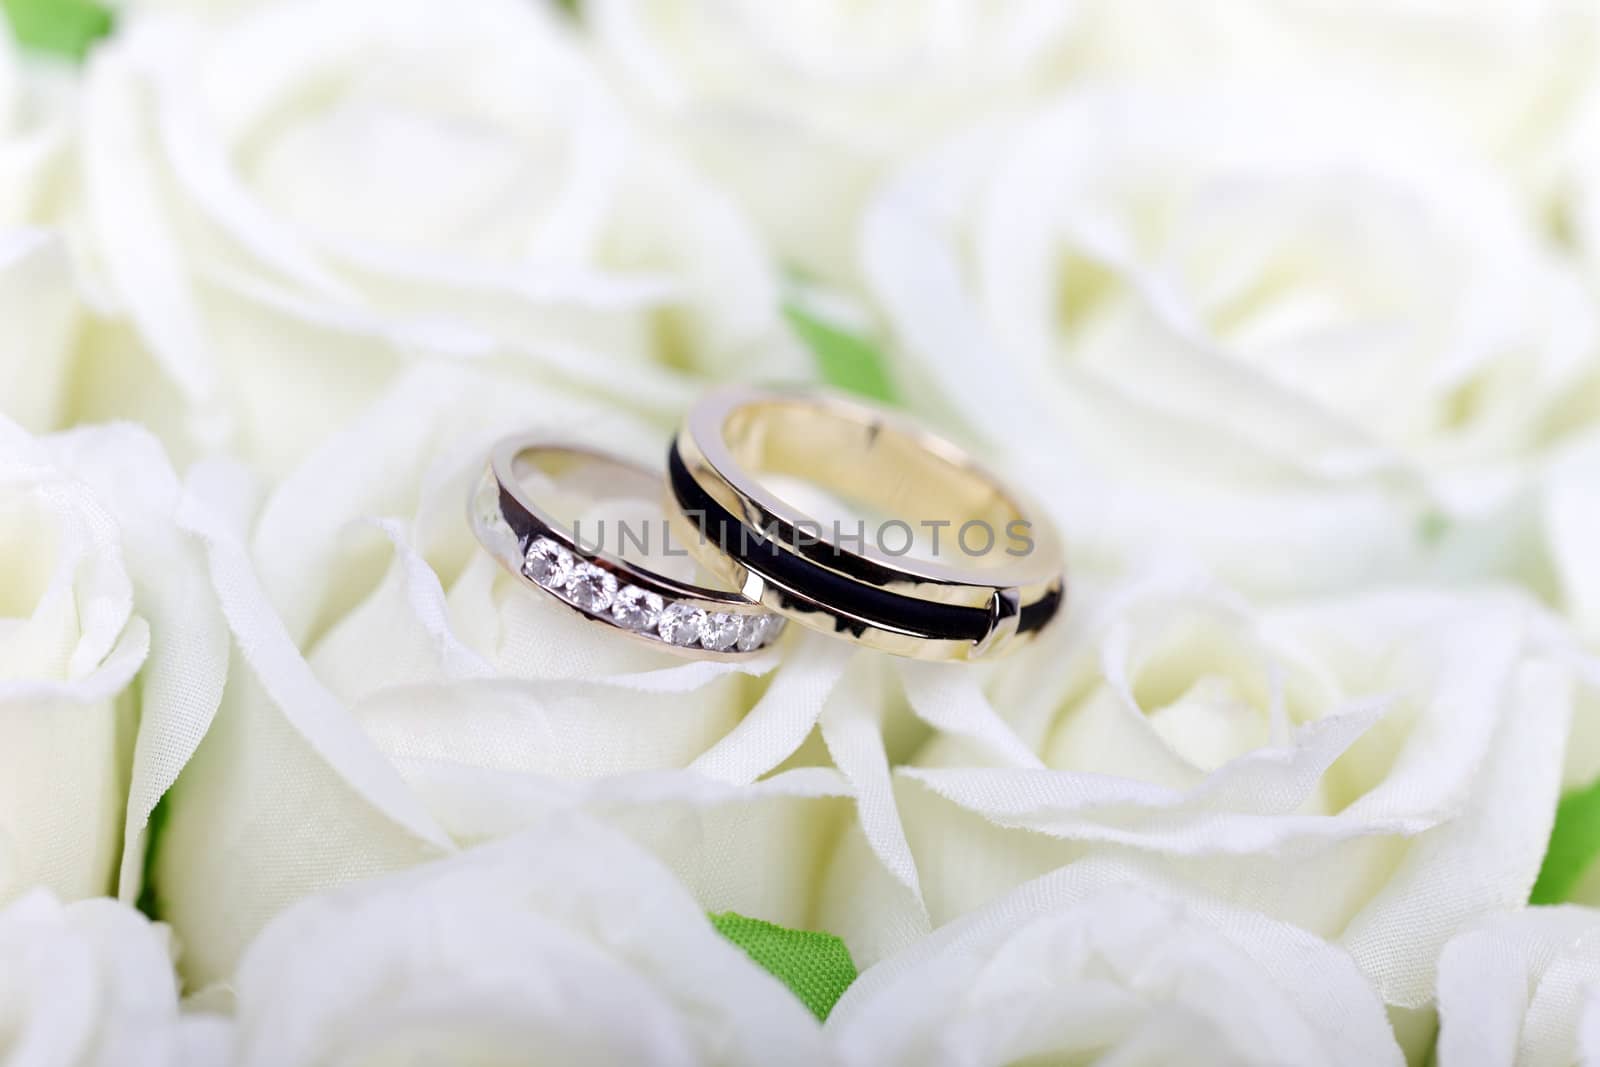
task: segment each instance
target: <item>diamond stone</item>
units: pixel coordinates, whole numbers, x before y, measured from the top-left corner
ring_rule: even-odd
[[[738,614],[720,613],[707,613],[700,624],[700,642],[704,648],[714,651],[724,651],[733,647],[742,631],[742,620]]]
[[[574,568],[567,582],[566,589],[567,597],[580,608],[595,613],[604,612],[611,604],[617,592],[618,583],[613,575],[591,563],[580,562]]]
[[[703,619],[705,614],[702,610],[680,602],[667,605],[663,611],[658,622],[657,630],[661,637],[669,643],[683,647],[690,647],[696,644],[700,637]]]
[[[616,594],[611,607],[612,617],[621,625],[632,630],[647,631],[655,629],[663,610],[663,599],[657,594],[630,585],[624,587]]]
[[[547,538],[538,537],[526,549],[523,570],[525,574],[546,588],[558,590],[564,587],[571,575],[575,561],[574,556],[566,548]]]
[[[766,640],[774,616],[762,613],[743,616],[743,625],[736,643],[738,650],[747,652],[761,646]]]

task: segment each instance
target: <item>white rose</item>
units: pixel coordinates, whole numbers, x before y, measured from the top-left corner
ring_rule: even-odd
[[[36,433],[55,428],[68,418],[78,316],[78,303],[64,242],[48,232],[36,229],[0,230],[0,413]]]
[[[68,899],[103,894],[114,889],[117,856],[121,847],[128,776],[126,740],[138,721],[129,685],[145,659],[151,641],[147,622],[135,613],[133,587],[123,563],[116,521],[90,488],[59,467],[48,451],[17,428],[0,423],[0,678],[0,901],[14,898],[30,887],[44,884]]]
[[[247,9],[263,7],[278,0],[105,0],[104,6],[117,10],[119,20],[151,12],[179,12],[194,16],[216,18],[232,17]]]
[[[1594,489],[1600,482],[1600,427],[1559,451],[1546,472],[1540,518],[1549,539],[1554,584],[1553,597],[1591,655],[1581,666],[1587,682],[1582,692],[1568,748],[1566,784],[1570,788],[1589,786],[1600,776],[1600,558],[1593,547],[1600,542],[1600,497]],[[1600,902],[1600,868],[1582,881],[1581,898],[1588,903]]]
[[[630,128],[563,25],[539,4],[515,0],[465,0],[445,8],[426,0],[304,0],[205,22],[161,12],[137,14],[91,58],[84,93],[81,227],[88,265],[116,311],[81,390],[85,418],[130,415],[157,427],[185,455],[224,447],[279,474],[361,409],[406,363],[448,357],[551,387],[606,392],[637,411],[676,417],[704,376],[801,374],[805,365],[779,318],[775,280],[754,238],[716,191]]]
[[[23,57],[12,38],[9,20],[0,14],[0,413],[36,433],[55,428],[68,415],[71,366],[78,306],[69,259],[61,237],[43,228],[57,220],[63,206],[61,175],[70,138],[74,82],[67,69]]]
[[[881,732],[883,664],[822,637],[802,635],[745,665],[680,660],[586,622],[508,573],[481,550],[466,522],[466,500],[499,434],[538,429],[658,464],[665,440],[614,409],[447,368],[422,368],[404,377],[375,406],[276,488],[252,521],[247,491],[227,469],[203,468],[193,477],[184,520],[206,547],[237,655],[219,717],[173,794],[153,865],[158,911],[190,946],[182,965],[195,986],[222,978],[267,919],[308,892],[368,874],[408,867],[474,842],[506,835],[556,809],[587,808],[615,821],[664,857],[700,893],[707,911],[731,910],[795,927],[835,930],[844,910],[905,939],[927,928],[911,887],[915,877],[894,810]],[[833,845],[852,819],[857,795],[871,796],[865,847],[841,859]],[[820,876],[842,867],[859,890],[848,899],[820,900]],[[588,514],[649,518],[654,501],[608,501]],[[795,755],[820,723],[825,747]]]
[[[1438,999],[1440,1026],[1437,1054],[1438,1067],[1563,1067],[1600,1062],[1600,912],[1586,908],[1564,906],[1532,909],[1489,919],[1462,933],[1445,948],[1439,964]]]
[[[166,931],[126,905],[103,899],[64,904],[41,889],[0,909],[0,1016],[7,1024],[0,1036],[0,1057],[17,1067],[221,1067],[227,1032],[222,1021],[207,1016],[180,1017],[171,943]]]
[[[934,136],[984,112],[1024,99],[1061,71],[1075,37],[1078,3],[1058,0],[962,0],[935,4],[889,0],[775,5],[746,0],[588,0],[582,10],[600,51],[639,107],[683,141],[708,170],[740,197],[784,258],[833,278],[853,276],[852,233],[870,187],[885,167]]]
[[[1591,78],[1584,86],[1585,90],[1576,119],[1563,129],[1565,136],[1560,140],[1553,187],[1539,207],[1551,220],[1556,236],[1573,249],[1583,265],[1591,293],[1600,293],[1600,78]]]
[[[178,485],[159,449],[146,433],[120,426],[36,439],[0,418],[0,873],[0,903],[41,884],[68,899],[118,892],[129,899],[141,889],[144,832],[150,813],[204,733],[220,696],[226,661],[225,635],[196,551],[183,549],[173,517]]]
[[[1568,643],[1542,609],[1512,593],[1475,595],[1395,591],[1261,612],[1208,584],[1156,577],[1102,598],[1079,589],[1077,617],[993,678],[988,691],[916,665],[905,669],[910,699],[974,718],[1000,708],[1015,735],[967,740],[938,737],[899,774],[899,805],[934,923],[950,920],[1026,878],[1084,856],[1140,855],[1168,876],[1304,928],[1348,951],[1390,1005],[1423,1008],[1432,997],[1434,960],[1450,935],[1477,918],[1524,904],[1539,869],[1559,790],[1576,677]]]
[[[0,230],[20,224],[40,222],[60,207],[59,170],[64,166],[63,155],[71,135],[71,105],[74,95],[74,78],[65,66],[25,56],[13,38],[9,19],[0,17]]]
[[[1384,108],[1409,110],[1417,119],[1467,141],[1540,196],[1555,192],[1563,141],[1596,83],[1594,72],[1600,45],[1600,19],[1592,5],[1571,0],[1529,0],[1511,5],[1495,0],[1435,3],[1430,0],[1240,0],[1225,4],[1166,5],[1096,0],[1085,5],[1085,76],[1108,75],[1178,86],[1192,85],[1197,78],[1223,76],[1273,82],[1281,93],[1314,79],[1320,92],[1346,94],[1355,86],[1382,99]]]
[[[525,1064],[532,1058],[551,1063],[695,1065],[773,1064],[820,1065],[830,1062],[820,1029],[800,1000],[716,933],[701,908],[664,868],[609,829],[570,817],[418,870],[305,900],[272,922],[245,956],[233,981],[237,1002],[237,1061],[243,1067],[295,1067],[334,1062]]]
[[[1508,186],[1466,156],[1355,104],[1302,97],[1282,92],[1150,92],[1131,89],[1076,93],[1027,119],[973,130],[907,170],[880,197],[863,233],[864,266],[906,353],[901,378],[996,442],[1058,511],[1084,562],[1117,562],[1158,552],[1199,554],[1250,590],[1331,589],[1422,572],[1507,573],[1536,582],[1546,567],[1536,504],[1541,463],[1598,390],[1594,313],[1571,267],[1542,244]]]
[[[834,1008],[827,1027],[849,1062],[878,1067],[985,1067],[1027,1062],[1178,1063],[1200,1065],[1397,1065],[1404,1062],[1378,998],[1347,955],[1304,931],[1192,891],[1145,880],[1129,865],[1087,859],[1037,879],[991,905],[943,927],[917,945],[863,973]]]

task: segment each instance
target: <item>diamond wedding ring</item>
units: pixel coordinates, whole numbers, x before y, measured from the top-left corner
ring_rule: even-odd
[[[498,442],[474,494],[470,517],[479,540],[498,561],[520,579],[585,618],[676,655],[712,659],[734,659],[754,654],[778,638],[785,620],[736,594],[685,583],[634,563],[600,544],[586,543],[577,529],[558,521],[527,489],[538,477],[580,480],[615,492],[656,498],[661,490],[659,475],[625,460],[597,451],[534,437],[511,437]]]

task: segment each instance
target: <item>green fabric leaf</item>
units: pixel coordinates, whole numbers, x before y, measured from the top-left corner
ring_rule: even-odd
[[[1452,524],[1449,516],[1439,511],[1428,511],[1421,516],[1418,523],[1418,535],[1424,544],[1432,546],[1440,543],[1449,532]]]
[[[1600,854],[1600,780],[1588,787],[1563,797],[1559,804],[1550,839],[1540,873],[1531,894],[1531,904],[1553,904],[1565,901],[1589,866]]]
[[[785,305],[784,314],[797,334],[812,351],[822,377],[828,384],[883,402],[891,403],[895,400],[894,390],[881,353],[869,340],[819,318],[792,302]]]
[[[146,839],[146,852],[143,866],[142,887],[135,907],[153,921],[160,921],[160,903],[156,892],[154,875],[158,849],[170,816],[170,803],[171,791],[158,800],[149,817]]]
[[[113,17],[110,11],[93,0],[0,0],[0,5],[11,24],[13,33],[18,42],[26,48],[81,60],[94,42],[110,33],[113,26]]]
[[[758,964],[783,981],[820,1020],[825,1020],[834,1005],[857,976],[857,970],[843,941],[832,934],[792,929],[730,912],[710,915],[712,923],[722,936],[743,950]]]

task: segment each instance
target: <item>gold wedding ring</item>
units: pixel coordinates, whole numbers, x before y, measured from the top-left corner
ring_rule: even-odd
[[[956,445],[906,420],[850,397],[829,392],[770,390],[740,386],[710,392],[693,407],[669,451],[667,481],[686,546],[701,564],[754,601],[802,625],[896,655],[935,660],[967,660],[1003,655],[1043,629],[1057,614],[1063,599],[1063,564],[1059,540],[1045,516]],[[876,517],[843,524],[794,505],[774,486],[801,481]]]

